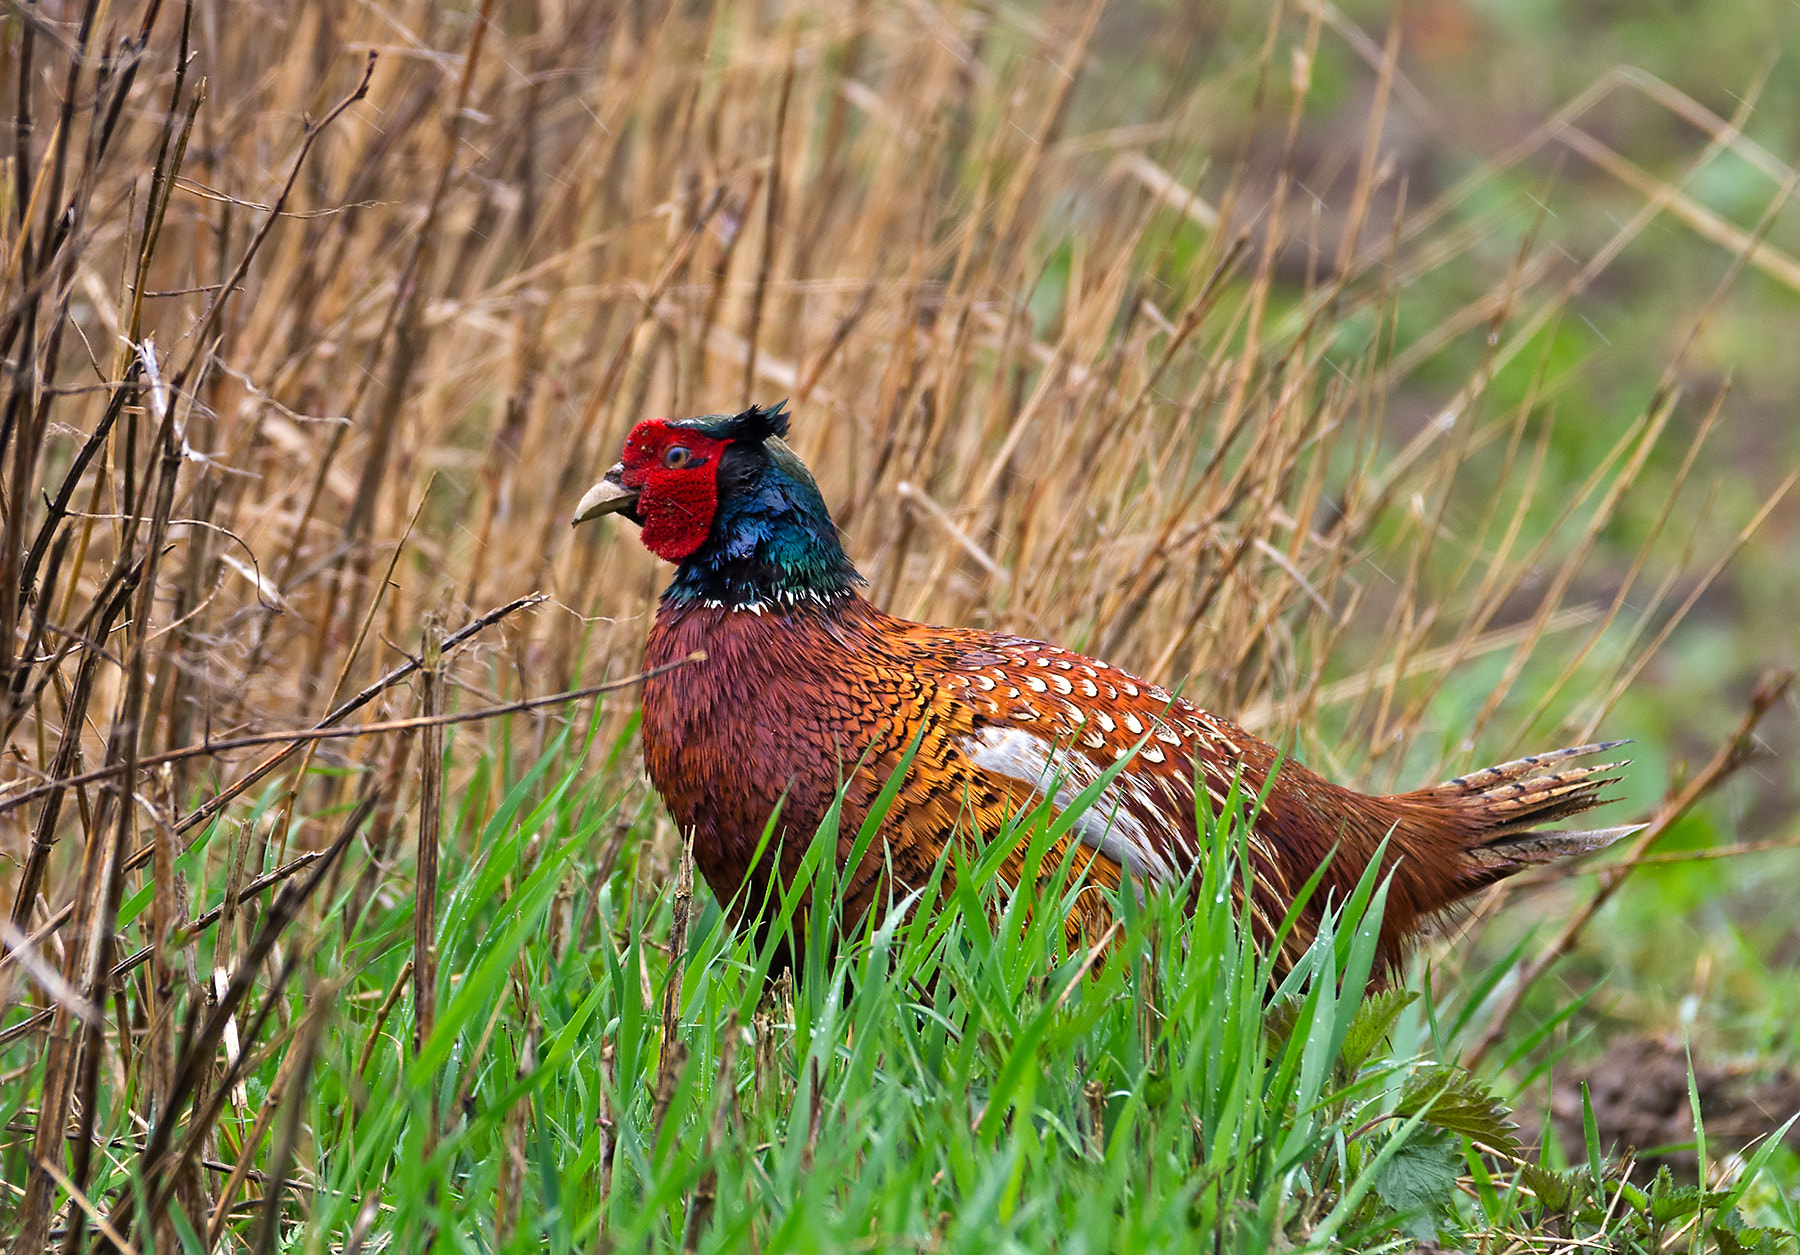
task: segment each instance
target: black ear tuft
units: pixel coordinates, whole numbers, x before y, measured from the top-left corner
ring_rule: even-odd
[[[734,418],[733,424],[742,424],[742,434],[736,438],[760,442],[772,437],[786,438],[789,428],[789,415],[786,409],[787,402],[786,398],[771,405],[763,407],[752,406]]]
[[[761,443],[772,437],[784,437],[789,429],[789,415],[786,410],[786,399],[769,406],[753,406],[735,415],[714,415],[675,421],[671,426],[695,429],[715,439],[753,443]]]

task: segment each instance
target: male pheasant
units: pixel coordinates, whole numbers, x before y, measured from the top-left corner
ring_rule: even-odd
[[[1370,797],[1327,782],[1238,726],[1099,660],[1012,634],[924,625],[888,615],[866,601],[812,476],[784,442],[789,420],[780,405],[729,415],[640,422],[627,436],[622,459],[581,501],[574,523],[617,512],[640,524],[643,544],[678,568],[662,597],[646,646],[649,669],[704,651],[705,660],[666,671],[644,683],[642,737],[647,771],[681,830],[692,834],[695,863],[722,902],[762,903],[773,875],[786,884],[841,786],[840,858],[907,748],[918,744],[909,772],[860,866],[843,868],[847,911],[858,915],[879,900],[890,868],[901,892],[928,879],[949,841],[1000,832],[1007,817],[1046,800],[1060,808],[1122,757],[1129,760],[1044,862],[1073,858],[1075,873],[1111,890],[1124,878],[1179,884],[1202,855],[1195,788],[1205,789],[1216,812],[1237,780],[1241,796],[1264,796],[1247,841],[1255,879],[1251,922],[1264,938],[1321,862],[1330,862],[1295,931],[1303,944],[1329,901],[1344,901],[1385,839],[1391,881],[1378,958],[1389,970],[1422,924],[1461,898],[1525,868],[1607,846],[1632,828],[1546,833],[1539,826],[1596,807],[1611,764],[1571,768],[1568,760],[1615,747],[1620,741],[1543,753],[1402,795]],[[1107,893],[1079,894],[1070,936],[1097,935],[1111,919]],[[756,860],[777,805],[782,839]],[[1022,847],[1000,869],[1014,885],[1022,872]]]

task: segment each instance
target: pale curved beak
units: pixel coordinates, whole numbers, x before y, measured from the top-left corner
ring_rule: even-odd
[[[633,516],[641,492],[622,483],[623,467],[622,463],[615,465],[581,498],[571,524],[576,525],[607,514],[622,513]]]

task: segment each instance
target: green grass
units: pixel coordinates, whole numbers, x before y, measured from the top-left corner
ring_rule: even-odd
[[[558,724],[499,724],[449,755],[439,888],[417,884],[419,747],[406,736],[333,741],[140,869],[92,862],[116,836],[143,851],[178,813],[247,778],[228,755],[145,769],[143,759],[237,732],[303,728],[419,646],[426,618],[461,623],[532,592],[555,598],[481,632],[443,679],[486,703],[633,670],[661,580],[629,529],[568,539],[567,510],[633,421],[794,394],[808,453],[884,608],[1088,647],[1233,717],[1366,677],[1361,693],[1257,724],[1343,784],[1401,788],[1594,732],[1637,740],[1614,823],[1644,817],[1719,747],[1764,668],[1795,665],[1795,494],[1708,587],[1699,581],[1800,462],[1792,271],[1750,263],[1711,308],[1740,251],[1672,211],[1621,235],[1650,196],[1554,136],[1513,165],[1489,163],[1595,83],[1614,84],[1574,125],[1742,233],[1758,226],[1800,150],[1795,5],[1762,0],[1601,7],[1564,0],[1413,0],[1387,112],[1371,107],[1389,0],[1266,8],[1112,0],[1084,44],[1085,5],[895,3],[494,5],[427,3],[197,6],[101,5],[89,37],[15,5],[0,22],[20,160],[0,183],[11,367],[0,498],[42,565],[0,597],[0,628],[27,659],[0,766],[8,817],[0,877],[38,965],[0,959],[0,1234],[34,1223],[70,1253],[98,1245],[90,1205],[139,1250],[697,1248],[1410,1248],[1431,1228],[1450,1249],[1736,1249],[1718,1218],[1793,1231],[1800,1160],[1774,1147],[1751,1174],[1717,1122],[1703,1154],[1711,1196],[1622,1188],[1606,1110],[1570,1137],[1572,1085],[1613,1042],[1670,1036],[1706,1070],[1800,1059],[1794,699],[1756,730],[1767,751],[1665,833],[1656,856],[1733,855],[1642,868],[1518,1002],[1473,1083],[1450,1072],[1595,881],[1585,870],[1431,939],[1403,983],[1427,996],[1360,1006],[1344,980],[1360,919],[1271,1006],[1216,897],[1195,921],[1153,896],[1092,974],[995,887],[946,899],[942,932],[877,919],[765,1006],[761,951],[697,887],[675,948],[677,842],[640,778],[621,702],[601,744],[543,746]],[[240,913],[156,946],[156,918],[188,919],[342,829],[362,788],[383,800],[303,897],[259,891]],[[1462,1111],[1493,1116],[1476,1083],[1517,1109],[1533,1165],[1469,1149],[1444,1106],[1400,1133],[1441,1085]],[[1599,502],[1670,369],[1682,398],[1616,509]],[[1365,130],[1385,136],[1353,265],[1335,270]],[[1522,652],[1483,638],[1618,599],[1616,621],[1575,621]],[[1135,174],[1140,159],[1230,215],[1206,230]],[[296,166],[301,129],[356,86],[378,48],[371,88]],[[995,580],[898,490],[905,478],[1006,572]],[[1635,63],[1722,118],[1750,110],[1733,141],[1651,82],[1606,77]],[[409,974],[421,891],[438,968],[421,1009]],[[1466,391],[1465,422],[1399,473],[1400,452]],[[20,805],[18,791],[130,757],[139,768]],[[1223,254],[1234,256],[1191,336],[1173,335]],[[1400,680],[1406,659],[1467,644],[1461,664]],[[1258,431],[1211,475],[1228,411]],[[1276,176],[1293,179],[1283,232],[1264,233]],[[1792,199],[1765,244],[1800,257]],[[66,1011],[69,987],[105,1013],[91,1036]],[[244,978],[228,1017],[207,1000],[221,971]],[[34,1150],[81,1189],[32,1180]],[[1246,365],[1243,411],[1218,384]],[[388,687],[373,718],[417,709]],[[154,24],[140,61],[117,41]],[[193,1242],[222,1193],[230,1218]],[[144,587],[111,600],[141,558]]]
[[[1023,836],[1039,851],[1070,818],[1037,813],[956,861],[887,914],[834,930],[838,843],[873,841],[877,829],[819,835],[807,858],[814,905],[799,976],[766,980],[780,926],[808,913],[795,894],[769,905],[769,942],[732,927],[712,896],[656,864],[653,815],[619,771],[591,772],[591,741],[566,732],[528,770],[486,757],[445,827],[433,1028],[414,1050],[413,895],[386,883],[358,910],[357,867],[320,865],[311,919],[283,939],[290,978],[247,1018],[246,1107],[227,1110],[205,1159],[231,1162],[259,1113],[277,1130],[265,1165],[291,1188],[254,1184],[227,1231],[283,1249],[842,1251],[1408,1250],[1425,1239],[1489,1250],[1793,1250],[1793,1166],[1765,1145],[1706,1194],[1665,1181],[1644,1192],[1623,1184],[1595,1142],[1523,1160],[1492,1084],[1449,1063],[1503,966],[1472,975],[1450,1006],[1391,989],[1364,999],[1384,890],[1368,878],[1289,973],[1277,973],[1237,927],[1236,823],[1206,823],[1212,856],[1186,893],[1122,894],[1120,931],[1103,956],[1066,948],[1057,901],[1072,890],[1066,868],[1043,867],[1035,891],[1009,894],[993,875],[999,854]],[[167,1172],[144,1179],[143,1130],[128,1124],[136,1067],[123,1102],[102,1090],[105,1159],[94,1171],[94,1198],[128,1185],[140,1201]],[[202,880],[216,833],[183,859],[197,910],[220,895]],[[192,959],[207,971],[228,943],[213,930],[195,937]],[[182,1250],[200,1249],[183,1221],[171,1231]],[[156,1228],[139,1210],[140,1250]],[[130,902],[121,924],[142,927]]]

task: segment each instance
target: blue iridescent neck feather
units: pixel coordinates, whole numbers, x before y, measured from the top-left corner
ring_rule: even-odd
[[[663,596],[666,603],[769,609],[802,604],[830,604],[853,594],[863,581],[843,549],[820,492],[801,461],[776,437],[764,442],[740,441],[729,446],[718,468],[718,497],[714,520],[706,541],[682,562]]]

